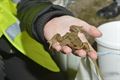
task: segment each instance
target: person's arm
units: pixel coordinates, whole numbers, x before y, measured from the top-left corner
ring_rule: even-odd
[[[54,5],[50,2],[46,0],[46,1],[34,0],[29,0],[19,3],[18,8],[18,18],[20,19],[21,25],[21,29],[23,30],[27,30],[28,33],[34,38],[38,41],[44,43],[46,47],[48,45],[47,41],[51,39],[56,33],[60,33],[62,35],[69,31],[70,26],[73,25],[82,26],[84,31],[91,35],[91,36],[95,37],[99,37],[101,34],[95,27],[77,18],[73,17],[72,13],[65,8],[57,5]],[[96,52],[90,45],[91,51],[92,52],[86,53],[84,49],[76,50],[75,53],[76,55],[84,57],[87,55],[94,59],[98,58],[97,57]],[[61,51],[67,54],[70,53],[72,53],[72,49],[70,47],[66,46],[60,46],[60,44],[58,43],[56,43],[52,45],[53,48],[58,51]],[[84,35],[85,34],[79,34],[78,36],[84,41],[86,42],[87,41]]]
[[[20,21],[20,25],[22,30],[27,30],[28,33],[37,40],[37,41],[46,43],[46,41],[44,37],[43,30],[45,24],[50,20],[56,17],[59,17],[65,15],[72,15],[72,13],[66,9],[62,7],[57,5],[53,5],[49,0],[25,0],[21,1],[18,5],[17,10],[18,8],[18,15],[17,15]]]

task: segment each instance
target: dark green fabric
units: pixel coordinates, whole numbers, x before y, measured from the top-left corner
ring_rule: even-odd
[[[32,30],[31,32],[33,24],[33,23],[36,18],[41,11],[45,9],[44,8],[48,7],[51,3],[43,3],[40,2],[36,3],[32,3],[27,6],[24,7],[26,8],[23,8],[20,12],[18,8],[18,18],[19,18],[21,23],[20,24],[22,30],[27,30],[30,34],[31,36],[32,34]],[[23,6],[24,6],[24,5],[23,4]]]
[[[19,18],[21,23],[20,24],[22,30],[27,30],[27,31],[31,36],[32,37],[36,39],[36,40],[45,44],[46,46],[47,44],[44,37],[43,32],[44,25],[50,20],[55,17],[61,16],[64,15],[72,15],[72,13],[63,7],[57,5],[53,5],[52,3],[47,1],[43,2],[36,0],[38,1],[32,1],[34,0],[30,1],[28,0],[28,1],[19,3],[18,8],[18,18]]]
[[[51,11],[47,12],[43,15],[39,16],[36,20],[34,24],[34,30],[37,30],[32,32],[36,32],[38,37],[39,38],[37,38],[39,42],[41,40],[44,41],[45,44],[46,41],[43,34],[44,33],[43,30],[45,24],[50,20],[56,17],[62,16],[65,15],[72,15],[68,10],[61,8],[63,7],[57,6],[52,6],[50,7]],[[53,11],[52,12],[52,10],[53,10]]]

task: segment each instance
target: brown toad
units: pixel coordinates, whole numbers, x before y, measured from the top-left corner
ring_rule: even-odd
[[[54,35],[50,41],[49,40],[50,46],[55,43],[58,42],[59,42],[61,46],[68,46],[74,51],[79,49],[83,49],[87,52],[91,51],[90,50],[89,46],[87,42],[82,42],[80,38],[78,37],[78,33],[81,32],[82,34],[82,30],[80,26],[78,26],[72,25],[71,27],[70,25],[70,30],[69,31],[71,32],[67,32],[64,36],[62,36],[59,34]]]

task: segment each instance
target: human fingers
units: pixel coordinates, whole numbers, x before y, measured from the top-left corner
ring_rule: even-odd
[[[86,50],[81,49],[79,50],[77,50],[73,53],[78,56],[83,57],[89,56],[91,58],[95,60],[97,59],[97,54],[95,50],[93,49],[89,52],[84,51]]]
[[[61,50],[63,53],[68,54],[72,53],[72,49],[71,48],[67,46],[63,46]]]
[[[88,43],[90,50],[87,54],[89,57],[95,60],[97,59],[97,53],[92,46]]]
[[[86,28],[86,32],[90,35],[94,37],[99,37],[103,34],[94,26],[90,25],[90,28],[89,26],[87,30]]]
[[[102,34],[96,27],[91,25],[84,21],[76,18],[74,21],[75,21],[74,24],[80,26],[82,26],[82,29],[90,35],[94,37],[100,37]]]
[[[68,54],[72,52],[72,49],[70,47],[66,46],[62,46],[57,42],[58,43],[54,43],[52,46],[52,48],[59,52],[64,52],[62,53]]]
[[[92,47],[88,41],[83,33],[79,33],[78,36],[83,43],[84,45],[84,42],[87,42],[89,47],[89,52],[86,51],[81,49],[77,51],[76,52],[76,53],[79,57],[79,54],[81,56],[82,55],[84,56],[83,57],[88,55],[90,57],[93,59],[97,59],[97,54],[93,47]],[[86,53],[85,54],[85,52],[86,52]],[[83,54],[84,54],[85,55],[83,55]]]
[[[61,49],[61,47],[59,43],[58,42],[54,43],[50,46],[57,51],[60,51]]]
[[[80,57],[86,57],[87,54],[85,50],[81,49],[79,50],[77,50],[73,53],[76,55]]]

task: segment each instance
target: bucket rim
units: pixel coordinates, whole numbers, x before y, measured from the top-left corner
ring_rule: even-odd
[[[101,41],[98,39],[96,39],[96,41],[98,45],[102,45],[102,46],[116,50],[120,50],[120,45],[115,44],[115,45],[112,44],[111,46],[110,42],[105,41]]]
[[[103,40],[106,38],[101,39],[103,38],[100,37],[98,38],[95,39],[95,40],[97,43],[98,44],[103,46],[109,48],[117,50],[120,50],[120,42],[118,43],[119,42],[115,43],[116,42],[113,43],[110,41]],[[115,23],[119,24],[118,23],[120,24],[120,21],[110,21],[112,22],[108,22],[103,24],[98,27],[98,30],[103,29],[104,26],[107,25],[106,28],[107,30],[108,27],[107,26],[111,24],[117,24]],[[118,41],[120,40],[119,38]],[[111,26],[110,25],[110,27],[111,27]],[[118,27],[118,26],[117,25],[117,27]],[[112,29],[113,29],[113,28],[112,27]],[[119,30],[120,30],[120,29],[119,28]],[[119,37],[120,37],[120,36],[119,35]]]

